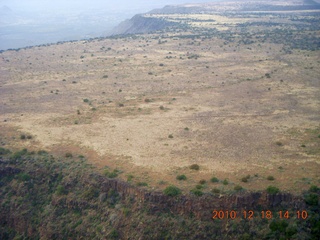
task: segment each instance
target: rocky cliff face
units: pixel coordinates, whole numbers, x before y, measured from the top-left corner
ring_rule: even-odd
[[[282,207],[286,209],[305,209],[305,203],[301,196],[295,196],[289,193],[269,194],[265,192],[248,192],[229,195],[195,197],[190,195],[186,196],[186,195],[174,198],[167,196],[160,192],[150,192],[146,190],[132,186],[125,182],[114,179],[105,179],[101,185],[101,190],[107,192],[112,189],[118,192],[123,199],[134,198],[139,202],[151,204],[155,213],[168,208],[175,214],[183,214],[187,215],[191,213],[199,220],[207,220],[211,218],[211,214],[213,210],[243,210],[243,209],[256,211],[257,206],[265,210],[269,210],[278,207]]]
[[[134,17],[129,20],[127,20],[123,22],[119,25],[112,31],[112,35],[132,34],[145,33],[149,33],[154,32],[176,25],[176,23],[170,22],[167,21],[163,19],[150,17],[146,17],[142,15],[135,15]]]

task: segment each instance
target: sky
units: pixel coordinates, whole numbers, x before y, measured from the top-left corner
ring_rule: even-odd
[[[11,48],[17,48],[61,41],[77,40],[102,36],[106,36],[121,22],[132,17],[136,14],[147,12],[156,8],[161,8],[167,5],[188,3],[205,2],[212,2],[218,0],[115,0],[20,0],[0,0],[0,50],[5,50]]]
[[[28,11],[35,11],[44,10],[48,11],[61,10],[67,10],[72,11],[77,10],[96,9],[107,8],[125,10],[131,8],[135,8],[139,9],[148,8],[151,10],[155,7],[161,7],[170,4],[179,4],[191,2],[212,2],[212,0],[163,0],[116,0],[118,1],[110,0],[0,0],[0,5],[6,5],[11,8]]]

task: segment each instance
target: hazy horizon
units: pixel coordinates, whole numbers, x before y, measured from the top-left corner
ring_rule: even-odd
[[[172,4],[181,4],[191,2],[212,2],[218,0],[189,0],[170,0],[160,1],[136,0],[132,1],[124,0],[118,0],[116,5],[110,0],[93,0],[89,1],[81,0],[76,1],[74,0],[69,1],[59,0],[54,1],[46,0],[27,0],[23,1],[13,0],[0,0],[0,50],[4,50],[57,42],[62,41],[77,40],[105,36],[116,26],[121,22],[137,14],[146,12],[156,8],[160,8]]]

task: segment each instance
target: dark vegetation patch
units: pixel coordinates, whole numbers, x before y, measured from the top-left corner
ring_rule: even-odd
[[[16,152],[12,152],[4,148],[0,148],[0,239],[78,239],[84,237],[89,239],[218,239],[318,239],[320,232],[320,216],[319,197],[320,191],[318,186],[312,185],[303,197],[304,210],[308,212],[308,217],[304,220],[293,217],[298,209],[286,207],[292,217],[288,219],[280,219],[275,213],[283,209],[282,205],[268,208],[275,214],[270,221],[257,216],[250,220],[242,219],[238,221],[221,219],[212,220],[211,213],[213,209],[204,213],[206,217],[201,220],[192,213],[173,213],[166,201],[173,203],[185,199],[187,196],[181,196],[181,190],[175,186],[169,186],[159,195],[151,200],[142,201],[134,197],[124,197],[124,192],[120,193],[120,180],[110,179],[110,175],[122,173],[118,170],[105,169],[104,175],[98,173],[86,162],[85,158],[56,158],[44,151],[32,153],[25,149]],[[206,183],[204,180],[191,191],[189,199],[206,199],[209,195],[203,192]],[[280,196],[281,191],[271,185],[267,190],[271,197]],[[237,184],[233,190],[240,192],[244,189]],[[220,194],[220,189],[214,188],[211,195]],[[256,206],[254,210],[258,212],[263,210],[261,206]],[[183,207],[183,202],[179,202],[178,206]],[[139,186],[146,186],[143,182]],[[155,201],[160,197],[162,201]],[[141,189],[134,186],[132,189]],[[249,233],[254,233],[254,238]]]

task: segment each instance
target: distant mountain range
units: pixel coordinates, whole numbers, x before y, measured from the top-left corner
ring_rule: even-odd
[[[128,20],[121,23],[112,31],[112,35],[131,34],[154,32],[176,24],[172,22],[168,22],[163,19],[157,18],[152,18],[152,14],[189,14],[210,13],[233,12],[262,11],[292,11],[315,10],[320,10],[320,0],[249,0],[245,1],[239,0],[225,0],[223,1],[219,1],[207,3],[193,3],[178,5],[169,5],[159,9],[155,9],[147,13],[149,17],[145,17],[145,14],[139,14]]]

